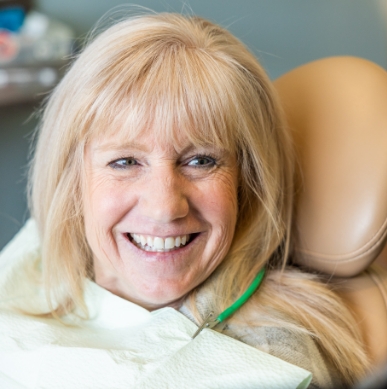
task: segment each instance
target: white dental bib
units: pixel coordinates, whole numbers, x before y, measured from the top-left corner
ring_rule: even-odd
[[[192,336],[198,327],[183,315],[172,308],[165,308],[152,312],[112,294],[90,281],[86,283],[85,298],[92,319],[72,325],[65,325],[54,319],[28,315],[14,309],[15,306],[43,313],[47,308],[43,291],[36,287],[31,280],[31,268],[38,265],[38,241],[34,222],[30,221],[0,255],[0,387],[9,389],[28,388],[77,388],[115,388],[173,389],[182,388],[219,388],[223,389],[266,388],[306,388],[311,380],[311,374],[307,371],[212,330],[205,329],[192,341]]]

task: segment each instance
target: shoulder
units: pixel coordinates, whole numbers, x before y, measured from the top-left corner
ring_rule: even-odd
[[[285,361],[309,371],[313,374],[312,388],[320,388],[341,387],[341,382],[335,368],[333,368],[325,355],[321,353],[317,343],[309,332],[290,317],[276,307],[265,300],[273,300],[272,289],[267,290],[268,283],[274,283],[278,289],[279,272],[273,272],[266,280],[266,285],[257,293],[238,311],[224,323],[217,326],[215,330]],[[180,312],[197,324],[201,324],[198,318],[207,316],[210,311],[218,313],[213,305],[213,285],[204,285],[195,296],[195,303],[191,304],[187,300],[180,309]],[[303,277],[303,273],[289,270],[281,276],[283,284],[291,288],[294,281],[298,286],[299,282],[298,277]],[[306,281],[310,282],[313,277],[307,276]],[[286,306],[292,303],[286,300]]]
[[[329,364],[322,355],[312,337],[308,334],[294,331],[282,327],[245,325],[242,323],[235,324],[231,323],[226,325],[222,332],[231,337],[292,364],[300,367],[311,372],[313,375],[312,385],[317,388],[322,388],[341,387],[338,378]]]
[[[40,242],[35,221],[30,219],[18,233],[4,248],[0,253],[0,309],[19,309],[30,312],[36,310],[38,305],[44,307],[44,313],[46,309],[44,293],[42,288],[41,269]]]

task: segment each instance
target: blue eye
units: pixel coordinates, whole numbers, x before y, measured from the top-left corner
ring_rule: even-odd
[[[112,168],[119,169],[123,169],[134,166],[138,165],[138,163],[135,158],[129,157],[127,158],[121,158],[111,162],[109,164]]]
[[[207,156],[196,156],[190,160],[188,164],[188,166],[192,166],[200,168],[200,167],[207,168],[212,167],[216,165],[216,161],[214,158]]]

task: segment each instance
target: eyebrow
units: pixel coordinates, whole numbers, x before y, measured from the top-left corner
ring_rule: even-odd
[[[138,151],[145,152],[149,151],[149,150],[146,144],[142,144],[134,141],[132,142],[119,142],[121,143],[113,142],[105,142],[93,148],[95,152],[96,151],[104,152],[113,150],[118,151],[124,152],[128,150],[133,150],[133,149]],[[182,155],[188,153],[197,149],[204,149],[208,148],[215,152],[220,153],[224,153],[228,154],[227,150],[222,148],[217,147],[212,145],[195,146],[194,144],[190,144],[180,150],[176,150],[174,147],[176,154]]]
[[[114,142],[105,142],[93,148],[95,152],[96,151],[102,151],[102,152],[106,151],[115,150],[120,151],[120,150],[124,151],[128,149],[134,149],[145,152],[147,149],[146,145],[143,145],[139,143],[135,142],[119,142],[121,143]]]

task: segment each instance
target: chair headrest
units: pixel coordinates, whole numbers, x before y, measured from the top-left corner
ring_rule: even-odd
[[[382,250],[387,240],[387,73],[377,66],[364,60],[343,57],[321,60],[305,65],[280,78],[276,83],[294,140],[299,167],[299,172],[296,183],[294,236],[295,242],[295,261],[312,269],[333,275],[346,277],[358,274],[370,264]]]

